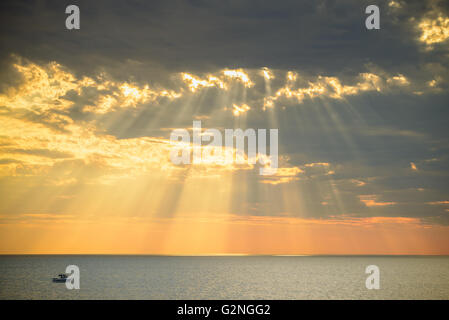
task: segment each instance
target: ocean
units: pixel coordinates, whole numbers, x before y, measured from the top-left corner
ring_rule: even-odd
[[[20,255],[12,256],[2,255],[0,259],[0,299],[449,299],[449,257],[444,256],[206,256],[196,257],[162,256],[96,255]],[[80,290],[68,290],[64,283],[53,283],[52,278],[65,271],[67,265],[77,265],[80,271]],[[367,290],[365,283],[368,276],[364,271],[369,264],[379,266],[380,276],[380,289]]]

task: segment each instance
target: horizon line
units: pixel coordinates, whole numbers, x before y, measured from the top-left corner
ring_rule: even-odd
[[[143,256],[166,257],[353,257],[376,256],[399,256],[423,256],[448,257],[449,254],[247,254],[243,253],[229,254],[189,254],[158,254],[136,253],[0,253],[0,256]]]

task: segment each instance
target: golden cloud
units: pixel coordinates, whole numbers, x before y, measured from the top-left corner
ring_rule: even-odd
[[[445,200],[444,201],[440,201],[428,202],[428,204],[433,205],[449,205],[449,201]]]
[[[421,19],[417,24],[417,28],[420,33],[419,41],[426,45],[426,50],[432,50],[435,44],[443,43],[448,40],[449,36],[449,17],[445,15],[443,10],[439,7],[439,1],[430,1],[430,9]]]
[[[449,37],[449,17],[446,17],[439,13],[438,12],[438,16],[434,18],[423,18],[418,25],[419,30],[420,28],[421,34],[419,40],[427,45],[429,49],[433,48],[432,44],[440,43],[446,41]]]
[[[238,116],[242,114],[247,112],[247,111],[251,109],[247,104],[243,104],[239,106],[240,105],[234,104],[233,105],[233,114],[234,116]]]
[[[65,97],[71,90],[81,95],[84,88],[92,88],[97,90],[98,94],[94,105],[85,105],[83,110],[95,113],[104,113],[112,111],[117,108],[135,107],[139,104],[155,101],[159,98],[175,99],[181,97],[183,93],[165,89],[151,89],[148,84],[141,86],[126,82],[117,82],[110,80],[103,74],[98,75],[95,79],[87,77],[79,79],[58,63],[52,62],[41,66],[17,57],[17,62],[12,65],[22,78],[22,83],[17,87],[10,87],[5,93],[0,95],[0,104],[8,108],[15,109],[20,108],[37,112],[59,111],[69,109],[74,103]],[[53,113],[51,117],[62,119],[70,122],[70,119],[60,114]]]
[[[406,86],[410,84],[409,80],[405,76],[401,74],[393,76],[382,76],[371,73],[360,73],[358,82],[354,85],[348,85],[342,84],[341,80],[335,77],[318,76],[315,81],[309,81],[306,87],[295,88],[294,85],[299,75],[291,71],[287,73],[287,82],[285,86],[277,90],[274,96],[269,96],[264,98],[264,109],[273,107],[275,101],[282,97],[289,99],[294,99],[301,103],[307,98],[312,99],[320,97],[328,97],[334,99],[342,99],[348,96],[355,95],[363,92],[372,91],[381,91],[392,85],[397,86]]]
[[[377,201],[377,196],[375,195],[362,195],[358,197],[362,203],[364,203],[365,206],[370,207],[376,207],[391,206],[397,204],[396,202],[381,202]]]
[[[276,185],[280,184],[287,183],[294,181],[299,180],[298,174],[303,173],[304,171],[298,167],[280,167],[282,168],[278,168],[275,174],[271,176],[264,176],[264,178],[259,182],[266,184]]]

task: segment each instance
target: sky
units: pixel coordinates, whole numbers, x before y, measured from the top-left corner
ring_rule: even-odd
[[[242,254],[449,254],[449,3],[442,1],[286,1],[199,1],[1,1],[0,7],[0,254],[152,254],[175,255]],[[193,121],[201,121],[202,129],[278,129],[279,167],[274,175],[259,175],[258,165],[231,162],[176,165],[170,161],[170,133],[175,129],[192,129]],[[365,29],[365,8],[372,3],[380,7],[380,30]],[[65,7],[73,3],[80,7],[80,30],[67,30]]]

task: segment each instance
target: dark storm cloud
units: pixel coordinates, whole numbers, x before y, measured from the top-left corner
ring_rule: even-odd
[[[155,74],[161,81],[166,69],[173,71],[206,71],[226,67],[256,68],[266,66],[276,69],[297,69],[317,73],[334,74],[342,72],[359,72],[366,63],[372,62],[381,67],[396,70],[415,64],[441,60],[436,53],[422,55],[422,49],[416,39],[418,35],[410,18],[414,17],[418,19],[429,9],[429,3],[421,1],[407,1],[398,14],[391,14],[386,1],[378,2],[381,9],[381,30],[367,31],[364,25],[365,15],[364,10],[370,1],[187,1],[162,1],[32,1],[2,1],[0,9],[2,13],[0,34],[3,57],[13,53],[35,60],[55,60],[79,72],[87,73],[102,67],[109,67],[119,78],[125,69],[137,78],[150,78]],[[74,31],[65,30],[65,7],[69,4],[78,4],[81,12],[81,29]],[[440,5],[441,10],[447,10],[447,5]]]

